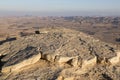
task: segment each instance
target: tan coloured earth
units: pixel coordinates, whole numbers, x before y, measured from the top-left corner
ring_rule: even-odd
[[[0,62],[5,64],[1,67],[1,73],[0,80],[119,80],[120,78],[120,60],[119,62],[120,56],[120,51],[119,47],[114,44],[107,43],[86,34],[82,32],[70,29],[63,28],[59,28],[55,27],[57,28],[42,28],[39,30],[41,34],[36,34],[33,32],[34,34],[22,37],[17,37],[17,39],[15,40],[6,42],[1,45],[0,46],[0,55],[5,57],[3,57]]]

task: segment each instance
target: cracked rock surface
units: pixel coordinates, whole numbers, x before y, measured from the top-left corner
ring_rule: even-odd
[[[40,30],[42,34],[35,34],[28,36],[17,38],[17,40],[11,42],[7,42],[1,45],[0,46],[0,55],[6,55],[1,59],[1,63],[4,62],[4,65],[1,66],[1,74],[0,79],[13,80],[56,80],[54,79],[61,80],[65,80],[69,79],[74,80],[119,80],[120,78],[120,73],[119,75],[120,69],[120,65],[118,64],[113,65],[114,63],[115,62],[110,62],[112,58],[117,58],[118,62],[115,63],[119,63],[119,54],[118,55],[119,48],[112,44],[103,42],[90,36],[78,31],[62,28],[44,28]],[[17,68],[13,71],[12,72],[12,68]],[[7,69],[9,70],[7,72],[6,68]]]

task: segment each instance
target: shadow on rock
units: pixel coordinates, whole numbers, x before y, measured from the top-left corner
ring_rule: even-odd
[[[14,38],[8,38],[5,40],[0,41],[0,45],[2,45],[4,43],[16,40],[16,37],[12,37]]]
[[[1,56],[0,57],[0,73],[2,69],[2,68],[6,62],[3,62],[2,59],[7,55],[3,55]]]

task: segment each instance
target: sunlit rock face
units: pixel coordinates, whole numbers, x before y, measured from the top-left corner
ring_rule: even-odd
[[[112,71],[115,66],[116,68],[117,63],[119,63],[120,53],[118,48],[114,45],[103,42],[88,35],[78,31],[70,30],[72,29],[60,28],[44,28],[42,29],[41,29],[39,34],[35,34],[27,36],[21,37],[13,41],[4,43],[0,46],[0,54],[1,56],[6,55],[3,57],[1,57],[1,63],[3,63],[3,65],[1,65],[1,69],[2,75],[0,78],[3,79],[13,80],[14,79],[20,79],[24,80],[27,79],[32,80],[30,79],[47,80],[51,79],[66,80],[70,80],[68,79],[74,80],[81,79],[85,80],[90,78],[93,80],[97,80],[93,78],[95,77],[93,76],[97,77],[101,76],[107,80],[106,76],[111,79],[115,79],[117,80],[118,77],[111,77],[111,75],[119,75],[117,70]],[[96,72],[96,75],[92,74]],[[110,72],[106,71],[109,69]]]

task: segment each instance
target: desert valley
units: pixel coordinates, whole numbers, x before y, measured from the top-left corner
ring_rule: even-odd
[[[60,17],[55,17],[47,16],[49,17],[29,16],[24,16],[18,17],[15,16],[11,17],[0,17],[0,80],[119,80],[120,78],[120,43],[120,17],[88,17],[90,16],[84,17],[80,16]]]

